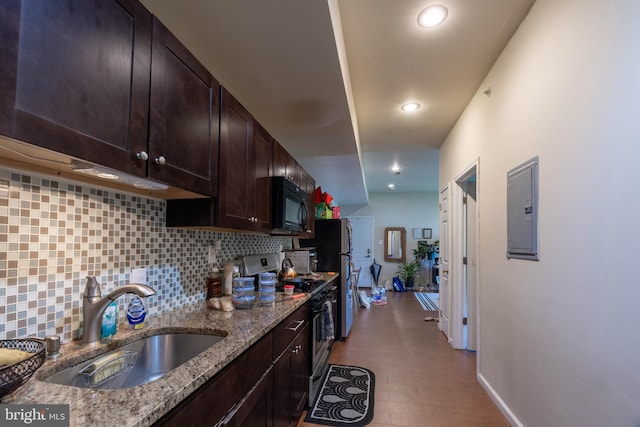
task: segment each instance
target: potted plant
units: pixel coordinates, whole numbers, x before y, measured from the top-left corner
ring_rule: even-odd
[[[413,254],[417,261],[418,260],[423,260],[427,258],[428,254],[428,247],[427,245],[419,244],[416,249],[413,249]]]
[[[418,274],[420,266],[417,260],[414,260],[409,262],[408,261],[400,263],[398,267],[397,273],[400,278],[403,282],[406,288],[413,288],[415,277]]]

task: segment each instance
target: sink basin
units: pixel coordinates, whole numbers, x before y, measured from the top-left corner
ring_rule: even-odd
[[[43,382],[96,389],[122,389],[144,384],[160,378],[165,374],[196,356],[222,340],[224,336],[182,333],[168,333],[151,336],[131,343],[54,374],[44,379]]]

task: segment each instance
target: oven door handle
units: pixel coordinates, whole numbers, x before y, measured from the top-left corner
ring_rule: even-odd
[[[290,326],[286,328],[288,330],[296,332],[305,322],[305,320],[299,320],[297,321],[293,321],[290,325]],[[298,324],[294,327],[291,326],[295,324]]]
[[[328,310],[324,304],[323,304],[321,309],[316,309],[312,310],[312,313],[315,315],[324,313]]]

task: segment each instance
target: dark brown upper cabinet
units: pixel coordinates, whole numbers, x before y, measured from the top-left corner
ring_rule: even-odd
[[[168,30],[161,22],[154,17],[151,74],[149,137],[149,177],[178,185],[183,188],[203,194],[216,196],[218,187],[219,99],[220,85],[207,70]]]
[[[79,1],[63,0],[4,0],[0,14],[0,134],[140,176],[146,175],[146,163],[136,159],[135,153],[146,151],[149,102],[152,20],[151,14],[136,1],[98,0]]]
[[[236,228],[255,231],[267,231],[271,229],[270,199],[271,195],[269,182],[272,166],[272,138],[260,125],[256,123],[251,115],[226,89],[221,88],[220,154],[219,197],[217,225],[223,228]]]
[[[273,148],[273,139],[267,131],[255,121],[254,125],[255,135],[254,133],[253,150],[254,164],[253,171],[254,175],[253,180],[255,184],[252,210],[257,230],[268,231],[272,229],[272,214],[271,201],[272,197],[270,177],[272,176],[273,170],[272,154]]]
[[[301,166],[299,169],[299,174],[300,188],[307,193],[307,205],[308,209],[307,230],[300,236],[306,238],[313,238],[315,234],[315,181]]]
[[[218,226],[234,228],[253,229],[252,215],[250,211],[250,193],[253,185],[249,171],[253,165],[249,153],[252,146],[254,137],[253,118],[247,110],[223,87],[221,93],[220,152],[219,189]]]
[[[307,203],[309,215],[306,232],[302,233],[301,237],[309,238],[314,237],[314,200],[315,180],[307,173],[290,153],[284,147],[274,140],[273,153],[273,176],[284,176],[297,185],[308,194],[308,199]]]
[[[291,154],[283,147],[279,143],[274,142],[273,157],[274,171],[273,176],[282,176],[287,178],[300,187],[299,170],[299,164]]]
[[[8,0],[3,2],[0,19],[0,134],[41,147],[139,176],[153,178],[183,189],[214,196],[217,188],[218,110],[219,85],[197,60],[136,0]]]

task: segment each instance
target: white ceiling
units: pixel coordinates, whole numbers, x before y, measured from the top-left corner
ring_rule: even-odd
[[[295,157],[324,190],[332,194],[338,205],[366,205],[369,192],[386,192],[388,183],[394,183],[398,191],[436,191],[438,187],[438,149],[535,0],[436,0],[450,9],[447,20],[437,28],[425,29],[417,25],[417,14],[434,1],[419,0],[142,0],[143,4],[162,21],[283,146]],[[408,101],[418,101],[423,107],[413,113],[403,113],[398,107]],[[402,169],[396,176],[390,169],[395,161]]]

